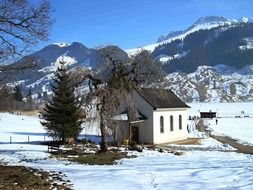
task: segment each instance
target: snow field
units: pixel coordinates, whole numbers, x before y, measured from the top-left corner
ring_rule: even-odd
[[[204,124],[210,128],[214,130],[214,133],[229,136],[235,139],[239,139],[243,144],[253,144],[253,102],[248,102],[246,103],[199,103],[189,104],[191,108],[188,113],[190,115],[195,115],[199,116],[199,111],[208,111],[210,110],[218,113],[218,124],[216,125],[215,119],[206,119]]]
[[[156,151],[144,150],[142,153],[134,152],[129,153],[139,156],[137,158],[120,160],[118,165],[104,166],[94,166],[82,165],[66,161],[49,158],[47,151],[47,146],[37,145],[33,143],[39,141],[43,141],[45,131],[40,124],[37,117],[11,115],[7,113],[0,113],[0,161],[15,165],[23,165],[43,169],[49,171],[61,172],[67,176],[66,178],[72,182],[74,190],[111,189],[116,188],[120,190],[131,189],[131,190],[148,189],[152,190],[159,189],[163,190],[172,189],[247,189],[253,189],[253,168],[252,163],[253,159],[252,155],[241,154],[233,152],[222,152],[219,150],[233,150],[223,145],[215,140],[207,138],[201,140],[202,145],[185,145],[188,150],[181,156],[177,156],[167,153],[160,153]],[[198,110],[214,110],[218,109],[218,113],[221,117],[218,122],[218,127],[223,131],[216,131],[224,133],[226,128],[236,132],[241,131],[241,125],[238,127],[235,121],[238,119],[238,124],[247,123],[250,129],[251,118],[234,118],[233,115],[240,115],[242,110],[251,117],[253,112],[252,103],[245,103],[243,104],[190,104],[189,115],[199,115]],[[201,137],[206,137],[202,134],[197,132],[193,130],[190,135]],[[9,145],[9,136],[13,134],[13,139],[18,138],[18,140]],[[90,128],[84,131],[88,133],[94,132],[98,131]],[[197,151],[190,149],[198,147],[206,150],[204,151]],[[27,144],[27,136],[29,133],[32,144]],[[210,126],[216,125],[214,120],[211,120]],[[235,129],[230,128],[233,123]],[[247,133],[252,134],[250,130]]]
[[[6,161],[16,164],[39,168],[50,171],[62,172],[74,184],[73,188],[78,190],[95,189],[123,189],[131,189],[136,190],[143,189],[252,189],[253,171],[252,160],[252,156],[235,153],[229,153],[213,151],[212,152],[204,151],[188,151],[182,156],[177,156],[170,154],[146,150],[142,153],[135,153],[139,157],[132,159],[123,159],[119,165],[105,166],[91,166],[75,164],[64,161],[60,161],[52,159],[45,159],[47,155],[38,149],[35,153],[39,153],[38,156],[29,154],[21,154],[22,150],[17,151],[15,154],[4,154],[1,152],[0,156]],[[32,157],[37,159],[31,162],[26,161],[26,159],[32,159]],[[31,153],[29,146],[24,149]]]
[[[48,137],[46,132],[41,125],[39,119],[35,116],[31,117],[25,116],[18,116],[14,114],[4,113],[0,113],[0,143],[9,143],[11,138],[12,143],[27,143],[29,138],[29,142],[33,142],[40,141],[49,140],[52,139]]]

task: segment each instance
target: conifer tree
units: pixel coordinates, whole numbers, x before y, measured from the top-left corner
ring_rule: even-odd
[[[64,61],[61,61],[56,73],[52,87],[52,93],[53,91],[52,99],[47,102],[44,109],[41,113],[43,120],[41,123],[47,131],[49,135],[55,140],[65,142],[66,139],[72,137],[76,139],[80,133],[82,129],[81,125],[83,122],[81,115],[81,111],[80,104],[76,95],[75,94],[75,88],[71,79],[69,72],[67,71],[67,67]]]
[[[37,98],[37,99],[41,99],[42,97],[41,93],[39,92],[38,91]]]
[[[48,101],[49,99],[47,92],[48,91],[44,91],[43,94],[43,100]]]
[[[14,95],[13,93],[14,100],[19,101],[19,102],[23,101],[23,97],[21,89],[19,85],[16,85],[14,88]]]
[[[32,92],[31,88],[29,88],[28,93],[26,97],[26,99],[27,109],[32,110],[33,108],[33,103]]]
[[[2,85],[4,86],[0,86],[0,108],[1,112],[3,110],[5,111],[10,109],[11,105],[11,104],[13,101],[13,93],[12,93],[10,88],[6,85]]]

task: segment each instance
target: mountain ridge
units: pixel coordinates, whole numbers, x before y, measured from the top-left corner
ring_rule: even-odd
[[[179,31],[172,31],[168,33],[170,34],[160,36],[157,41],[157,43],[162,42],[169,39],[170,38],[175,37],[184,33],[190,30],[199,25],[210,24],[214,24],[221,25],[235,23],[239,21],[237,21],[232,19],[228,19],[222,16],[204,16],[206,17],[201,17],[190,26],[187,29]]]
[[[247,17],[240,17],[243,18],[247,18],[247,22],[246,19],[238,20],[232,19],[228,19],[222,16],[204,16],[206,17],[201,17],[190,26],[186,29],[181,31],[175,31],[175,34],[172,30],[168,35],[168,38],[166,38],[166,35],[161,35],[163,36],[158,37],[158,41],[155,43],[149,44],[141,47],[135,48],[133,48],[125,50],[130,56],[135,54],[139,51],[143,49],[145,49],[151,52],[153,52],[156,47],[165,43],[169,43],[175,40],[179,39],[183,39],[188,35],[197,31],[210,29],[221,26],[227,25],[244,23],[253,22],[253,18]],[[159,40],[163,39],[162,40],[162,41]],[[206,21],[208,20],[209,22]],[[178,34],[180,35],[175,35]]]
[[[170,38],[160,43],[152,44],[146,48],[151,51],[153,57],[160,63],[162,68],[168,73],[163,84],[163,88],[169,88],[173,91],[186,102],[194,102],[199,101],[204,102],[208,101],[221,102],[246,101],[253,101],[253,86],[250,84],[253,83],[253,24],[251,18],[242,17],[239,21],[222,17],[206,17],[200,18],[182,33],[179,31],[171,34]],[[28,71],[20,71],[13,74],[15,80],[8,81],[10,86],[18,83],[22,85],[24,90],[31,88],[34,93],[50,92],[50,83],[59,61],[63,59],[73,68],[80,66],[89,69],[95,68],[99,63],[103,63],[103,58],[100,56],[106,51],[115,53],[114,58],[127,62],[133,53],[128,54],[116,46],[104,46],[96,49],[88,48],[80,42],[66,43],[63,42],[51,44],[34,53],[24,57],[13,64],[23,64],[27,62],[33,62],[38,65],[34,70]],[[160,84],[152,84],[157,87]],[[142,50],[137,48],[135,50]]]
[[[242,102],[253,101],[253,82],[252,67],[247,69],[251,71],[243,74],[239,72],[225,73],[225,74],[219,71],[218,68],[207,66],[199,66],[196,71],[188,74],[185,73],[175,72],[167,75],[166,79],[162,85],[164,88],[168,88],[174,92],[182,99],[187,102]]]

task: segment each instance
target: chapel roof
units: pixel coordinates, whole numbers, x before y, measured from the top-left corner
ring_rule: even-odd
[[[191,108],[177,96],[170,90],[166,89],[152,88],[137,88],[139,89],[135,89],[138,94],[155,109],[164,108]]]

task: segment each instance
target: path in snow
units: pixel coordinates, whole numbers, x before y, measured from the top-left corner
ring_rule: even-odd
[[[78,190],[93,190],[101,189],[105,190],[114,189],[123,190],[127,189],[136,190],[154,190],[158,189],[163,190],[172,189],[170,190],[185,189],[228,189],[249,190],[253,190],[253,168],[252,163],[253,159],[253,155],[240,154],[235,152],[205,151],[187,151],[181,156],[165,153],[160,153],[157,151],[145,150],[141,153],[135,152],[129,152],[137,156],[137,158],[131,159],[122,159],[118,165],[102,166],[82,165],[62,160],[51,158],[47,151],[47,146],[27,144],[27,134],[31,137],[30,142],[39,140],[43,141],[43,135],[45,132],[41,126],[38,118],[34,117],[20,116],[16,116],[4,113],[0,113],[0,161],[13,165],[20,165],[61,173],[65,176],[64,179],[69,180],[73,183],[73,189]],[[201,145],[207,147],[213,147],[220,144],[212,141]],[[16,143],[9,144],[9,138],[11,134]]]
[[[238,153],[253,154],[253,146],[249,145],[245,145],[237,142],[239,141],[237,140],[236,140],[230,137],[225,136],[211,135],[212,138],[214,138],[219,141],[223,143],[228,144],[233,147],[236,148]]]
[[[224,144],[228,144],[236,149],[237,149],[236,152],[241,153],[249,154],[253,154],[253,146],[251,145],[246,145],[239,142],[238,141],[238,140],[232,138],[224,135],[216,135],[211,133],[208,127],[204,126],[204,124],[203,119],[200,119],[197,125],[197,128],[201,131],[203,131],[210,134],[210,138],[211,137]]]
[[[217,133],[216,135],[223,135],[228,136],[234,139],[240,139],[241,144],[253,145],[253,119],[253,102],[245,102],[243,103],[199,103],[189,104],[191,107],[188,112],[192,116],[200,116],[200,112],[205,112],[211,110],[217,113],[218,120],[218,124],[215,123],[216,119],[204,119],[204,125],[209,127],[209,128]]]

